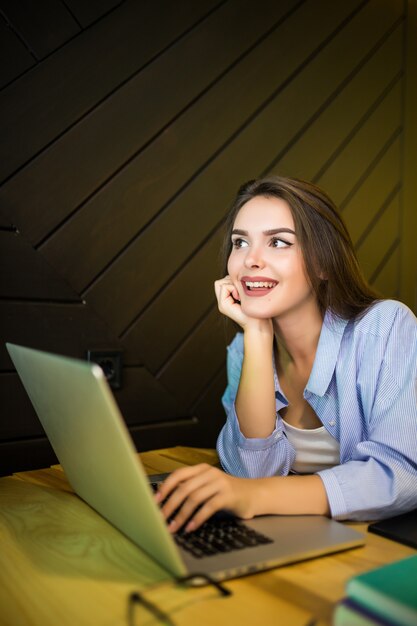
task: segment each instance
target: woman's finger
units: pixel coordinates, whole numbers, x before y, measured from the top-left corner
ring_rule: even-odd
[[[212,515],[215,511],[211,509],[211,507],[206,505],[218,494],[219,488],[218,481],[213,480],[192,491],[185,500],[173,519],[170,523],[169,528],[171,532],[175,532],[186,524],[188,525],[194,514],[202,508],[205,508],[206,512],[212,510]],[[210,515],[203,520],[205,521]]]
[[[215,291],[217,299],[219,303],[226,299],[232,294],[234,298],[237,294],[237,300],[238,298],[238,293],[236,288],[234,284],[228,276],[224,278],[216,281],[215,282]]]
[[[201,525],[205,523],[209,518],[217,512],[225,508],[226,508],[224,495],[221,493],[217,493],[205,502],[196,512],[193,516],[188,522],[185,527],[185,532],[191,532],[198,529]]]
[[[159,486],[158,491],[155,495],[156,502],[161,502],[168,497],[171,492],[176,489],[179,484],[207,470],[208,467],[212,467],[207,464],[197,464],[197,465],[180,468],[171,473]]]
[[[220,471],[207,464],[201,464],[194,467],[192,473],[182,471],[178,470],[170,485],[164,485],[165,489],[161,489],[158,493],[157,501],[162,501],[166,500],[163,505],[161,510],[165,518],[169,518],[187,499],[190,495],[198,490],[212,480],[216,472],[220,473]]]
[[[242,311],[239,292],[235,284],[231,281],[230,277],[225,277],[225,278],[215,282],[215,290],[218,303],[218,307],[220,312],[234,321],[243,327],[247,321],[247,317]]]

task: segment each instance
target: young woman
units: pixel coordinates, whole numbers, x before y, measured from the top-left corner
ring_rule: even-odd
[[[227,275],[214,284],[220,311],[241,327],[228,349],[228,384],[223,400],[228,419],[220,434],[217,448],[224,472],[204,464],[178,470],[166,480],[157,496],[158,502],[168,498],[162,509],[167,519],[178,508],[170,527],[173,533],[184,525],[187,532],[195,529],[217,510],[226,508],[244,519],[263,514],[323,514],[339,519],[369,520],[395,515],[417,507],[417,321],[411,311],[400,302],[379,299],[362,278],[347,229],[330,198],[314,185],[303,181],[277,177],[248,182],[239,191],[228,218],[226,232]]]

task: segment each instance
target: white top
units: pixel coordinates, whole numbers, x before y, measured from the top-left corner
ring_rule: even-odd
[[[313,429],[300,429],[289,424],[283,420],[288,441],[292,445],[296,452],[296,457],[291,467],[292,471],[303,474],[311,474],[340,464],[340,449],[339,442],[328,433],[324,426]]]

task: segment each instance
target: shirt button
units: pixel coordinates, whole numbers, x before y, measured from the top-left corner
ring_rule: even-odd
[[[334,421],[336,420],[331,420],[330,422],[329,420],[329,425],[332,426],[334,426],[336,422]]]

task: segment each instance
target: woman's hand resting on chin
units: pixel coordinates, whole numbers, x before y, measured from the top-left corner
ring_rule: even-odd
[[[248,330],[253,328],[256,332],[268,333],[273,339],[273,328],[271,319],[261,319],[250,317],[244,313],[240,300],[240,296],[237,288],[231,277],[227,275],[223,278],[215,281],[215,291],[218,303],[219,311],[224,315],[241,326],[243,330]]]
[[[247,316],[243,313],[241,306],[239,293],[230,276],[225,276],[224,278],[217,280],[214,284],[216,297],[217,297],[219,311],[227,317],[234,321],[243,328],[248,320]]]

